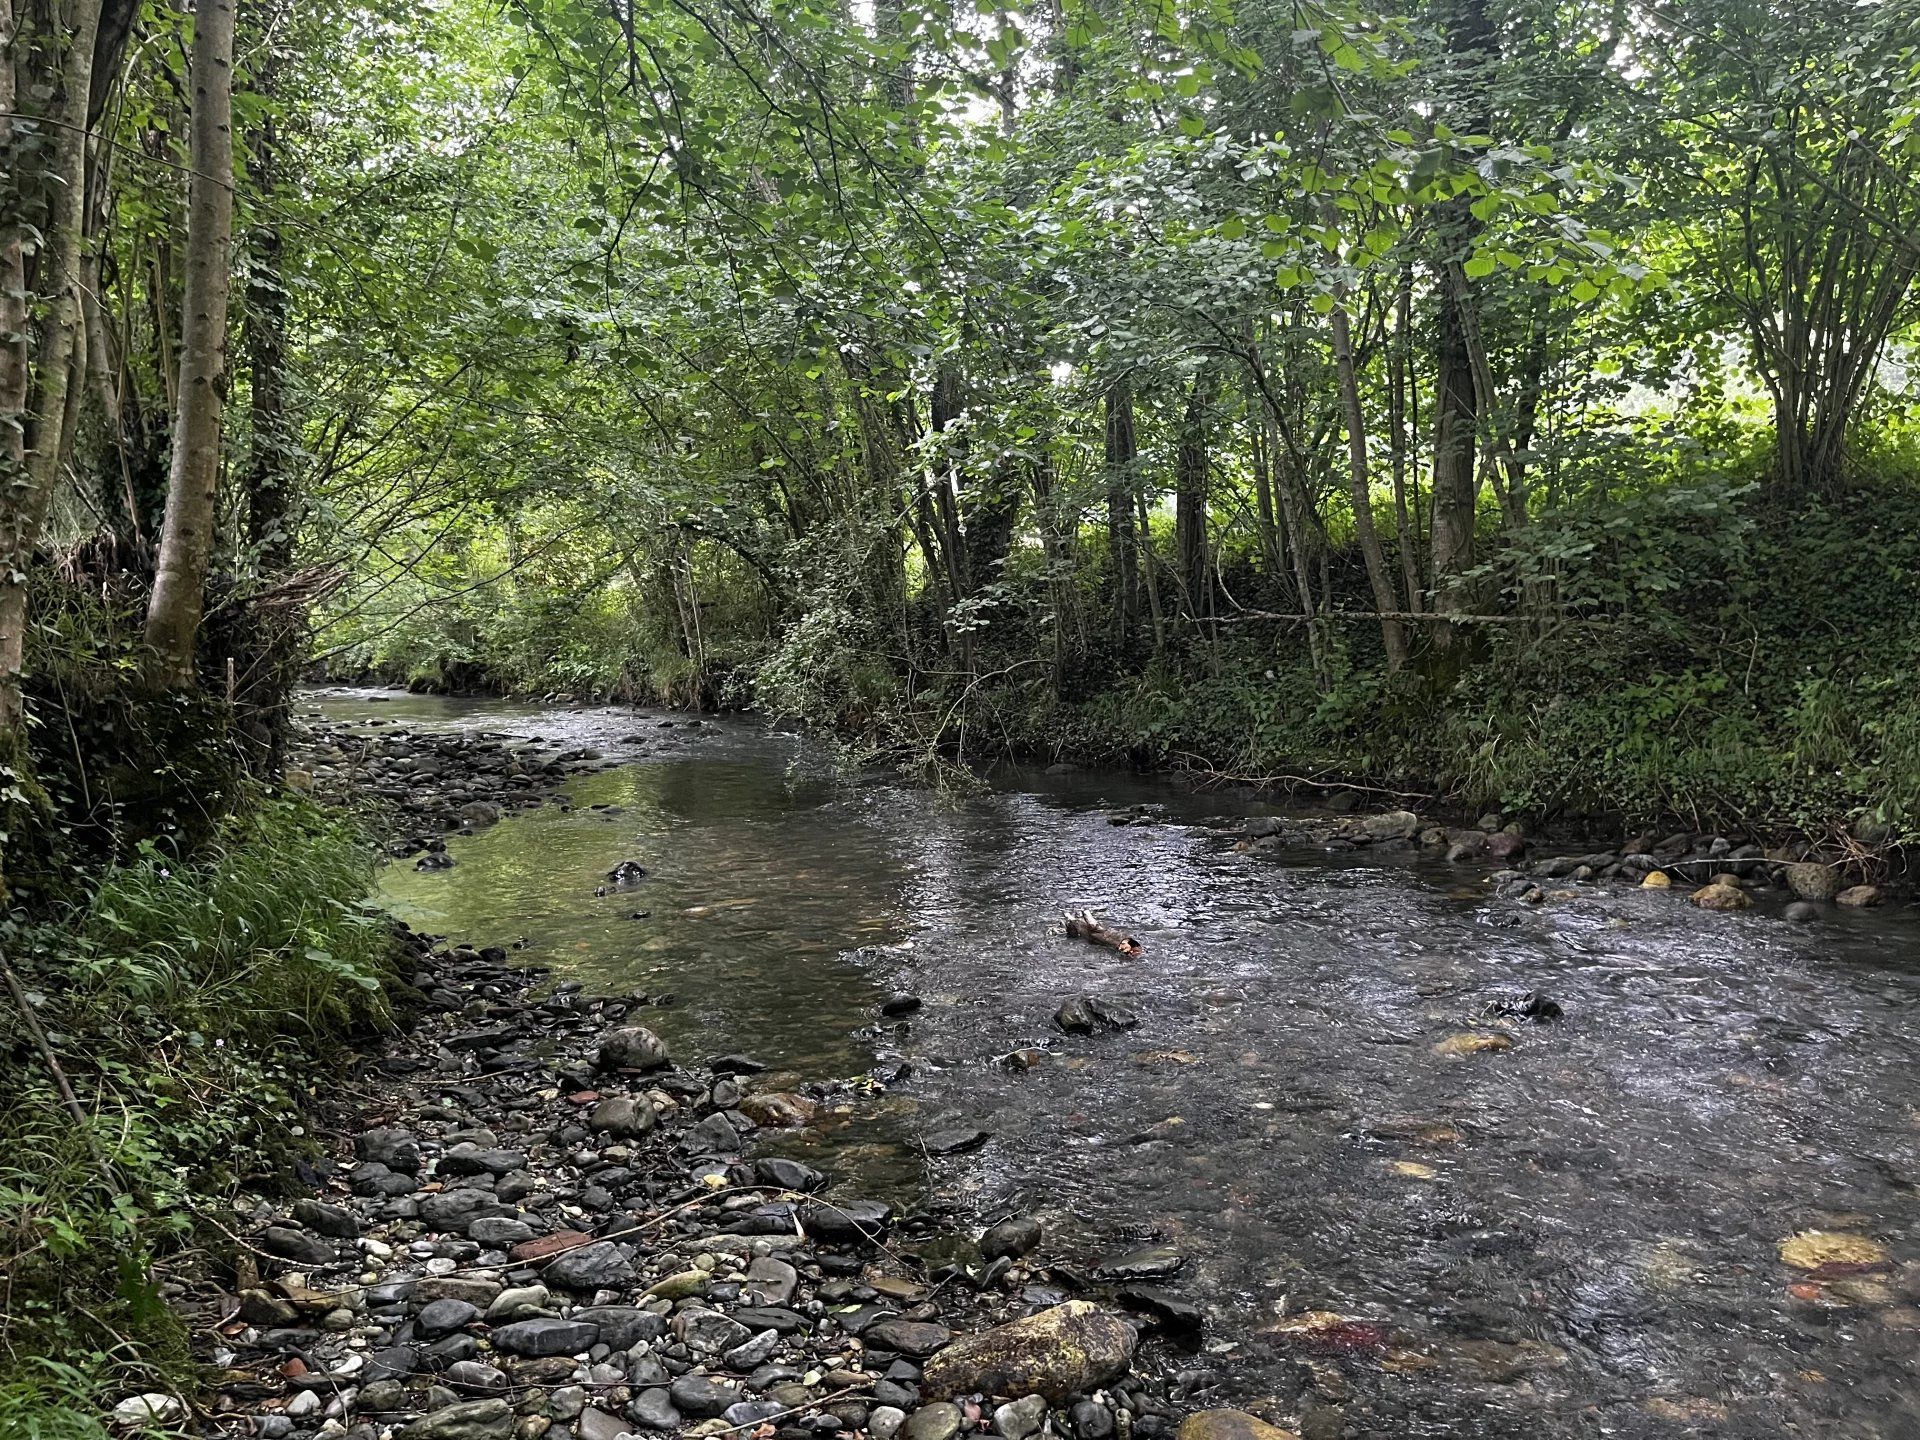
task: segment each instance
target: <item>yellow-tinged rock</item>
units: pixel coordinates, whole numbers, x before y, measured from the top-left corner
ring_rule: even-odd
[[[1432,1047],[1434,1054],[1442,1056],[1466,1056],[1485,1052],[1502,1051],[1512,1048],[1512,1041],[1509,1036],[1495,1032],[1463,1032],[1440,1041]]]
[[[807,1125],[816,1117],[819,1107],[814,1101],[790,1092],[761,1092],[744,1097],[738,1107],[742,1113],[759,1125],[778,1128],[789,1128]]]
[[[1672,884],[1671,878],[1665,871],[1655,870],[1646,874],[1641,883],[1641,888],[1651,888],[1658,889],[1671,888]]]
[[[1395,1173],[1407,1178],[1428,1181],[1438,1178],[1438,1171],[1430,1166],[1407,1160],[1393,1161],[1391,1167]]]
[[[1750,908],[1752,901],[1750,896],[1743,890],[1735,886],[1715,882],[1693,892],[1688,899],[1697,908],[1719,911],[1732,911]]]
[[[1812,1271],[1830,1265],[1880,1266],[1889,1263],[1889,1254],[1879,1243],[1865,1236],[1836,1232],[1810,1230],[1798,1233],[1781,1242],[1779,1249],[1782,1261],[1793,1268]]]
[[[1087,1301],[1075,1300],[955,1341],[928,1358],[923,1369],[921,1390],[926,1399],[942,1400],[974,1392],[1013,1396],[1041,1394],[1057,1405],[1117,1380],[1129,1370],[1137,1334],[1124,1319]]]
[[[1298,1440],[1293,1433],[1265,1423],[1247,1412],[1229,1409],[1194,1412],[1182,1422],[1177,1432],[1176,1440]]]

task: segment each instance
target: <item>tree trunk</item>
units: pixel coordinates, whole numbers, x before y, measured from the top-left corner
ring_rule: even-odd
[[[1348,434],[1350,498],[1356,532],[1377,609],[1382,617],[1380,623],[1389,674],[1402,669],[1407,661],[1407,644],[1401,621],[1387,618],[1401,610],[1373,520],[1366,431],[1348,319],[1344,308],[1337,305],[1329,315],[1337,374]]]
[[[152,652],[150,678],[159,689],[186,690],[195,685],[195,653],[212,556],[226,384],[226,340],[233,202],[232,95],[234,0],[201,0],[196,16],[192,58],[193,102],[186,268],[178,407],[159,560],[146,625],[146,641]]]
[[[281,576],[291,568],[298,520],[295,511],[294,447],[285,398],[285,353],[288,307],[281,269],[283,239],[276,223],[268,216],[255,228],[247,310],[249,386],[251,395],[252,445],[246,481],[248,504],[248,539],[262,577]],[[276,139],[271,117],[263,123],[255,150],[254,182],[260,192],[271,197],[275,189]]]
[[[1131,652],[1138,617],[1137,539],[1133,497],[1137,452],[1131,379],[1123,378],[1114,382],[1107,391],[1104,458],[1107,499],[1107,524],[1118,638],[1122,652]]]
[[[1182,423],[1176,455],[1176,543],[1185,612],[1197,624],[1213,611],[1207,529],[1209,494],[1209,459],[1207,445],[1207,413],[1212,401],[1217,372],[1210,364],[1195,375]]]
[[[1437,229],[1440,252],[1436,262],[1438,339],[1431,502],[1431,553],[1434,608],[1441,611],[1470,609],[1461,578],[1475,563],[1474,544],[1479,478],[1476,466],[1476,442],[1479,419],[1474,372],[1463,308],[1471,296],[1456,289],[1448,268],[1463,262],[1481,228],[1463,196],[1445,202]],[[1446,51],[1450,70],[1459,72],[1453,91],[1470,134],[1487,130],[1485,66],[1495,57],[1496,35],[1483,0],[1455,0],[1446,19]],[[1431,642],[1443,650],[1452,643],[1452,626],[1442,623],[1432,627]]]
[[[0,170],[10,173],[27,202],[0,216],[0,603],[0,763],[11,763],[22,718],[21,677],[27,616],[27,573],[65,450],[69,390],[83,354],[81,303],[88,105],[101,0],[73,0],[65,26],[49,25],[44,11],[30,12],[25,0],[0,0],[0,133]],[[33,127],[45,145],[31,167],[22,162],[14,115],[19,110],[47,122]],[[39,231],[31,293],[26,263],[30,225]]]
[[[1418,516],[1409,507],[1407,465],[1409,450],[1407,436],[1410,359],[1412,267],[1402,269],[1396,301],[1393,338],[1388,350],[1389,385],[1388,390],[1391,476],[1395,514],[1397,547],[1407,607],[1416,614],[1423,608],[1418,556],[1413,535]]]

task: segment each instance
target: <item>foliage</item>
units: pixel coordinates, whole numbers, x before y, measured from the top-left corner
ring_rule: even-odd
[[[0,1416],[11,1406],[44,1428],[46,1406],[158,1379],[177,1381],[184,1354],[146,1266],[201,1233],[207,1198],[251,1181],[272,1154],[292,1144],[317,1082],[316,1058],[351,1034],[387,1023],[388,928],[364,902],[371,875],[371,848],[350,828],[301,801],[262,801],[226,822],[212,847],[183,863],[149,840],[136,858],[103,874],[90,900],[62,918],[11,933],[6,951],[89,1118],[84,1131],[73,1124],[12,1005],[0,1008],[0,1188],[0,1238],[10,1294],[0,1335]],[[98,1168],[102,1157],[117,1178],[114,1193],[105,1194]]]

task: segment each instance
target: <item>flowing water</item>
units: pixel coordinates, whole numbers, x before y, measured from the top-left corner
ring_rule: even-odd
[[[1920,930],[1911,914],[1842,915],[1796,928],[1769,912],[1701,914],[1675,894],[1596,886],[1536,908],[1490,897],[1481,873],[1398,852],[1260,858],[1233,852],[1226,822],[1253,803],[1122,774],[1010,774],[963,802],[835,769],[821,748],[748,720],[685,724],[626,709],[557,709],[337,691],[320,696],[330,718],[512,732],[634,756],[631,764],[568,785],[569,799],[450,842],[451,871],[390,867],[382,885],[393,909],[422,928],[487,942],[525,937],[528,956],[602,988],[675,994],[657,1025],[684,1059],[741,1050],[808,1080],[854,1075],[897,1053],[915,1074],[838,1124],[782,1143],[870,1193],[963,1196],[981,1217],[1024,1208],[1048,1222],[1052,1255],[1085,1269],[1113,1251],[1165,1242],[1186,1258],[1168,1286],[1209,1309],[1209,1342],[1193,1362],[1240,1400],[1297,1386],[1302,1363],[1352,1390],[1349,1433],[1390,1436],[1920,1436]],[[1143,1023],[1128,1033],[1064,1038],[1048,1022],[1062,1001],[1087,993],[1126,1005]],[[1090,907],[1140,938],[1145,957],[1125,958],[1055,934],[1062,912]],[[1488,1020],[1488,1004],[1531,989],[1551,993],[1566,1019],[1546,1026]],[[1781,1243],[1808,1230],[1844,1234],[1822,1270],[1791,1269]],[[980,1151],[931,1159],[919,1137],[958,1124],[992,1132]],[[628,857],[652,871],[637,889],[595,897],[603,872]],[[900,989],[926,999],[909,1024],[876,1021],[878,1001]],[[1318,1310],[1362,1323],[1292,1335],[1274,1327]],[[1504,1035],[1511,1048],[1449,1055],[1445,1041],[1465,1033]],[[1016,1074],[997,1058],[1026,1045],[1051,1050],[1049,1062]]]

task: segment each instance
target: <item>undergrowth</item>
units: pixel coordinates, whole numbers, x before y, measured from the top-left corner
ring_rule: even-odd
[[[263,797],[229,817],[186,864],[159,841],[143,842],[134,857],[103,872],[88,899],[39,924],[12,926],[6,953],[86,1116],[76,1125],[18,1009],[0,1005],[0,1424],[0,1434],[62,1439],[100,1434],[96,1405],[124,1391],[183,1387],[191,1369],[184,1338],[157,1289],[170,1268],[194,1263],[193,1245],[221,1248],[225,1235],[208,1219],[222,1198],[270,1173],[270,1160],[295,1144],[326,1051],[356,1033],[388,1024],[389,928],[368,902],[373,852],[355,829],[302,800]]]

